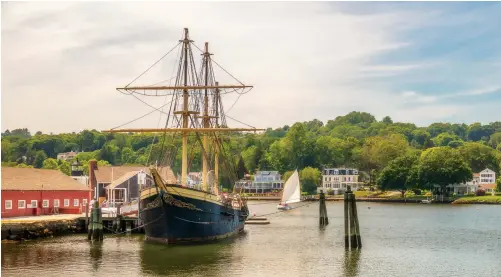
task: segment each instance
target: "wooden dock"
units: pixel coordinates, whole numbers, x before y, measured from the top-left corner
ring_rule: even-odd
[[[270,224],[270,220],[269,222],[266,217],[249,217],[245,222],[246,225],[265,225]]]

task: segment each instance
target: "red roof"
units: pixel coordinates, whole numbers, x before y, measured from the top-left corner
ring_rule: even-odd
[[[2,174],[1,178],[2,182],[1,190],[54,190],[75,191],[89,191],[88,187],[82,184],[58,170],[45,169],[27,168],[1,167]]]
[[[496,188],[496,184],[483,184],[479,186],[481,188],[485,190],[490,189],[494,189]]]

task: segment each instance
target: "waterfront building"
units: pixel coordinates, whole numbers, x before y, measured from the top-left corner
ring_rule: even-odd
[[[344,193],[344,192],[349,184],[354,192],[364,185],[359,181],[359,171],[354,168],[327,168],[322,171],[322,186],[317,188],[317,193],[323,192],[326,193],[331,190],[335,193],[334,194]]]
[[[284,183],[279,172],[277,171],[257,171],[254,176],[254,180],[252,180],[248,177],[243,179],[236,182],[235,186],[237,190],[248,193],[264,193],[276,191],[280,191],[283,189]]]
[[[496,173],[487,168],[482,171],[478,173],[473,173],[473,179],[466,182],[457,184],[451,184],[446,187],[447,192],[452,194],[461,195],[473,194],[479,189],[483,189],[488,193],[492,193],[495,189],[496,185],[495,183]],[[435,184],[435,188],[439,189],[439,186]]]
[[[130,202],[138,198],[139,188],[139,173],[143,172],[146,174],[144,186],[153,186],[153,180],[148,167],[142,166],[104,166],[98,167],[97,161],[89,161],[89,184],[92,191],[91,198],[98,200],[100,204],[106,201],[107,205],[111,207],[128,202]],[[170,167],[157,167],[157,170],[164,181],[165,182],[174,184],[177,183],[177,179],[172,171]]]
[[[89,202],[89,188],[57,170],[28,168],[1,167],[2,174],[1,178],[2,182],[1,193],[2,199],[1,218],[25,216],[57,214],[78,214],[85,211],[81,208]]]

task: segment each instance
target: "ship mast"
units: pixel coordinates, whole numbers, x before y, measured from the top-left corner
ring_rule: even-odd
[[[206,88],[205,89],[204,100],[203,123],[203,128],[209,128],[208,100],[208,91],[207,87],[208,85],[209,63],[209,59],[211,54],[208,51],[208,44],[206,41],[205,46],[205,50],[203,54],[204,58],[205,70],[205,84]],[[206,133],[203,134],[202,161],[202,188],[205,192],[207,189],[207,185],[208,163],[208,153],[206,152],[208,149],[208,138]]]
[[[189,39],[188,28],[184,28],[184,36],[178,45],[182,44],[181,59],[179,64],[176,84],[172,86],[128,86],[117,88],[118,91],[124,91],[128,94],[137,94],[147,96],[166,96],[170,93],[159,94],[158,91],[171,91],[177,105],[180,96],[182,100],[182,107],[173,111],[179,125],[169,128],[166,124],[165,128],[133,129],[114,129],[102,131],[112,133],[133,133],[137,132],[148,133],[168,133],[179,132],[182,136],[181,177],[181,185],[186,187],[188,172],[188,136],[193,133],[202,135],[202,180],[203,190],[207,192],[207,177],[209,170],[209,139],[209,135],[213,136],[211,142],[214,153],[215,193],[217,194],[219,175],[219,148],[221,144],[216,134],[220,132],[263,131],[265,129],[247,128],[230,128],[218,125],[224,121],[224,111],[222,110],[220,89],[244,89],[253,87],[244,84],[236,79],[239,84],[233,85],[221,85],[215,81],[211,65],[211,60],[207,42],[202,54],[203,59],[204,75],[196,79],[197,71],[192,58],[191,45],[193,41]],[[202,90],[204,91],[202,108],[198,105]],[[211,109],[214,114],[209,114],[209,98],[213,99]],[[193,121],[193,118],[202,118],[201,127],[198,121]],[[189,73],[195,78],[190,82]],[[202,116],[197,115],[202,112]]]

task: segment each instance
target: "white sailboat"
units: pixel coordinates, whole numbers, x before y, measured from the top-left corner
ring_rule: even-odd
[[[284,186],[284,188],[280,204],[276,206],[278,209],[283,210],[288,210],[292,208],[288,205],[288,204],[300,202],[301,193],[300,188],[300,182],[298,172],[296,169],[293,174],[289,177]]]

